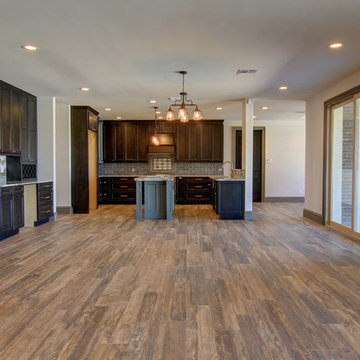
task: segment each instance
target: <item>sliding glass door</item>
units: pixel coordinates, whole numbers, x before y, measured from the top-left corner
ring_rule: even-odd
[[[360,166],[359,137],[359,128],[360,100],[357,96],[331,107],[331,115],[330,134],[331,138],[330,147],[330,187],[329,216],[330,224],[340,225],[342,227],[347,228],[356,232],[360,232]]]

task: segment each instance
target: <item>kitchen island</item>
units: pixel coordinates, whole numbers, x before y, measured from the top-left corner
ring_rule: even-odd
[[[172,216],[174,209],[174,177],[156,176],[148,176],[144,177],[139,177],[135,179],[136,183],[136,220],[143,220],[142,203],[143,198],[142,193],[144,186],[144,219],[161,219],[172,220]]]

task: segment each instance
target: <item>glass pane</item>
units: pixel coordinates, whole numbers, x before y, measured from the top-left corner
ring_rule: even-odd
[[[355,132],[356,136],[355,137],[356,144],[355,142],[355,195],[354,200],[355,198],[354,209],[354,229],[356,232],[360,232],[360,143],[360,99],[356,99],[356,103]]]
[[[354,123],[354,102],[352,102],[332,110],[332,156],[331,195],[331,220],[348,227],[352,227],[352,196],[353,174],[353,155]]]

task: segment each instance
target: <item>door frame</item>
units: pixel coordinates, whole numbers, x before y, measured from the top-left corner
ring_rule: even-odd
[[[261,143],[262,142],[261,146],[262,150],[261,169],[261,202],[265,202],[265,178],[266,172],[265,174],[266,144],[266,127],[264,126],[255,126],[254,125],[253,130],[259,130],[261,131],[262,139]],[[236,131],[238,130],[242,130],[242,126],[235,126],[231,128],[231,137],[232,141],[231,146],[232,150],[231,151],[231,160],[234,165],[236,162]],[[243,162],[244,156],[242,159],[242,164]]]
[[[357,86],[324,102],[324,122],[323,145],[323,183],[322,202],[323,200],[322,209],[322,224],[327,226],[352,238],[360,241],[360,234],[349,228],[331,221],[331,187],[332,155],[332,137],[333,133],[332,122],[332,110],[345,104],[352,101],[356,101],[360,94],[360,86]],[[354,178],[355,174],[353,172],[353,185],[352,183],[353,191],[353,207],[352,212],[354,222],[354,197],[355,193],[354,191],[355,183]],[[354,165],[356,160],[355,153],[355,146],[354,147],[353,152],[353,169],[355,169]],[[354,125],[354,145],[355,145],[355,142],[356,129]],[[355,113],[354,115],[354,123],[355,121]],[[356,106],[353,110],[356,111]]]

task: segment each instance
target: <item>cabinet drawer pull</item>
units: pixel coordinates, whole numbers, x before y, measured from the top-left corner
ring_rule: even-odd
[[[200,178],[196,178],[193,180],[198,181],[202,181],[204,179]]]
[[[51,197],[52,196],[47,196],[42,199],[50,199]]]
[[[196,198],[200,198],[204,196],[201,195],[195,195]]]
[[[128,185],[123,185],[121,186],[119,187],[121,188],[128,188]]]
[[[193,187],[197,188],[203,188],[203,186],[201,185],[197,185]]]
[[[129,197],[127,196],[129,195],[120,195],[120,197],[125,198]]]

